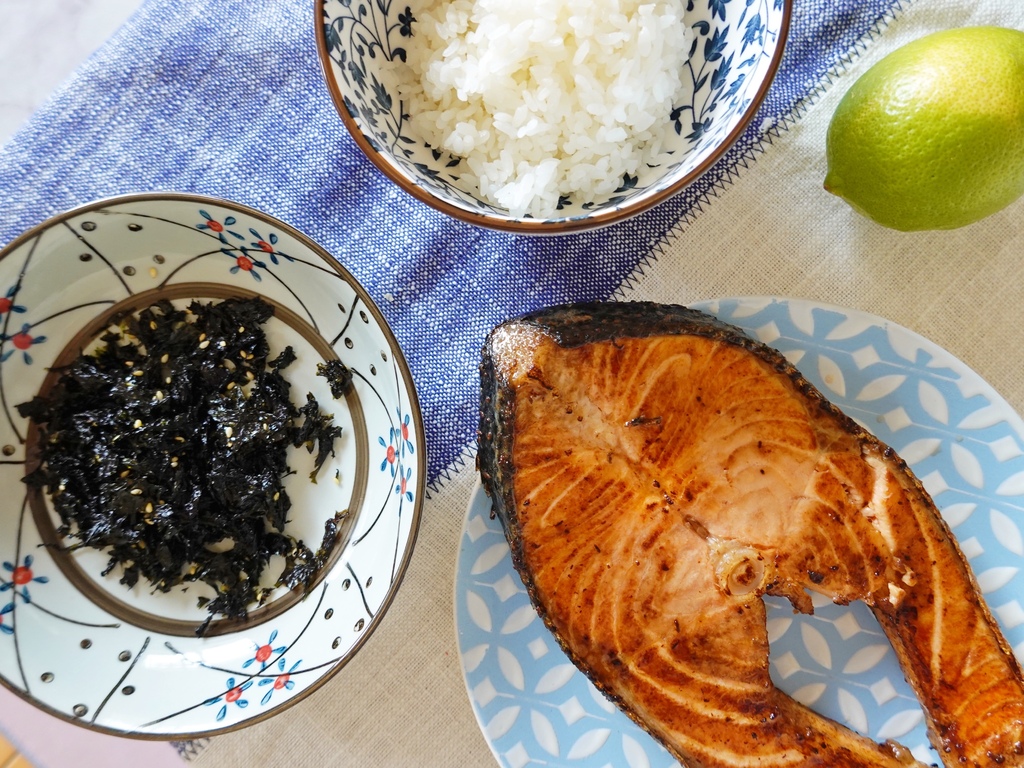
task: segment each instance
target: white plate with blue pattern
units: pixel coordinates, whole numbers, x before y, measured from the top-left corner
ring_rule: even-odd
[[[864,312],[798,299],[747,297],[692,305],[735,325],[782,352],[829,399],[899,453],[922,481],[954,532],[977,577],[981,590],[1019,659],[1024,652],[1024,422],[997,392],[962,362],[923,337],[896,324]],[[470,700],[485,738],[500,765],[510,768],[545,765],[569,768],[651,768],[677,765],[668,752],[610,703],[568,660],[534,610],[512,563],[501,526],[478,485],[466,513],[457,564],[455,613],[460,657]],[[814,616],[795,615],[784,600],[767,599],[772,678],[782,690],[817,711],[879,741],[893,739],[910,747],[917,758],[929,764],[939,762],[927,739],[922,709],[898,667],[895,655],[869,610],[861,603],[843,607],[816,597]]]
[[[276,714],[314,692],[354,656],[383,618],[406,572],[418,528],[426,467],[421,413],[409,369],[386,320],[354,277],[324,249],[282,221],[230,201],[186,194],[150,193],[101,200],[61,214],[27,232],[0,251],[0,589],[0,684],[49,713],[89,729],[141,738],[182,740],[236,729]],[[194,633],[208,615],[197,603],[203,584],[159,594],[142,581],[130,588],[120,583],[120,568],[104,574],[108,554],[86,548],[67,550],[55,531],[60,522],[44,497],[21,482],[33,460],[32,429],[16,407],[44,389],[48,369],[75,357],[115,318],[163,299],[180,302],[221,300],[230,297],[258,297],[275,309],[265,331],[272,350],[292,346],[297,358],[287,373],[294,400],[311,391],[344,429],[316,484],[307,481],[309,455],[297,448],[288,458],[296,473],[285,482],[292,504],[288,532],[310,543],[321,540],[326,517],[347,510],[346,528],[315,584],[308,591],[278,589],[243,621],[214,620],[203,638]],[[354,381],[342,400],[335,401],[315,365],[338,358],[352,371]]]

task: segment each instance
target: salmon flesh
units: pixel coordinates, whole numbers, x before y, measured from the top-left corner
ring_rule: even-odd
[[[707,314],[677,306],[612,302],[551,308],[504,323],[491,332],[483,349],[479,465],[482,481],[509,540],[513,561],[536,608],[569,657],[597,686],[686,766],[920,766],[907,749],[891,742],[880,744],[802,706],[775,687],[770,677],[764,594],[786,597],[797,611],[811,613],[810,590],[841,604],[863,600],[877,617],[926,713],[930,739],[946,766],[1024,766],[1024,684],[1019,663],[983,601],[969,566],[927,492],[899,456],[825,399],[780,353]]]

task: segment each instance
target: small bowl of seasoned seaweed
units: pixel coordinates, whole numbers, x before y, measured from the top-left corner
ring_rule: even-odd
[[[422,507],[425,458],[421,417],[409,369],[382,314],[351,274],[319,246],[283,222],[237,203],[193,195],[154,192],[99,201],[57,216],[23,234],[0,252],[0,486],[7,501],[0,505],[0,641],[0,683],[58,717],[101,731],[144,738],[182,739],[210,735],[263,719],[317,689],[354,655],[381,620],[402,581],[415,539]]]

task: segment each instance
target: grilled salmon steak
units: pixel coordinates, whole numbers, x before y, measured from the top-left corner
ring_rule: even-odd
[[[483,349],[479,464],[482,480],[505,530],[515,565],[538,612],[570,658],[604,692],[686,766],[920,766],[907,749],[892,742],[880,744],[817,714],[777,689],[770,678],[764,595],[785,596],[799,612],[811,612],[810,590],[842,604],[861,599],[874,611],[926,713],[930,739],[946,766],[1024,766],[1024,686],[1020,666],[985,604],[964,556],[926,491],[899,457],[826,400],[781,354],[710,316],[683,307],[636,303],[604,303],[551,308],[504,323],[491,332]]]

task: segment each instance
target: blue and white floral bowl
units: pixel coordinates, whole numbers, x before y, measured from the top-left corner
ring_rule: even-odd
[[[405,66],[408,49],[417,44],[417,14],[424,0],[396,3],[389,0],[318,0],[317,46],[329,89],[344,122],[359,147],[386,176],[416,198],[453,217],[477,225],[525,234],[559,234],[595,228],[624,220],[672,197],[707,171],[735,141],[756,113],[781,62],[791,14],[792,0],[686,0],[685,16],[694,34],[693,49],[682,80],[690,85],[685,99],[664,116],[665,145],[676,159],[625,178],[614,193],[588,203],[563,197],[557,216],[546,219],[514,216],[482,198],[464,162],[430,146],[415,133],[399,89],[400,76],[396,68]]]
[[[425,471],[422,422],[412,378],[396,341],[368,294],[334,258],[298,231],[258,211],[226,201],[189,195],[145,194],[99,201],[57,216],[20,236],[0,253],[0,561],[0,684],[60,718],[100,731],[143,738],[178,739],[210,735],[261,720],[302,699],[323,684],[357,652],[391,605],[411,556],[423,503]],[[31,429],[14,407],[38,394],[51,366],[77,352],[108,325],[111,315],[165,298],[179,302],[216,300],[230,296],[259,296],[276,310],[265,328],[272,351],[291,344],[298,358],[285,372],[296,399],[311,391],[343,431],[316,484],[307,480],[313,458],[300,449],[288,459],[296,474],[285,482],[292,503],[288,531],[314,546],[322,540],[325,519],[348,509],[342,537],[318,581],[304,594],[282,591],[240,623],[215,620],[204,638],[193,633],[207,615],[196,604],[196,584],[184,592],[153,593],[140,582],[130,590],[118,582],[120,572],[100,576],[108,557],[100,552],[55,548],[57,519],[43,495],[31,493],[22,481],[31,453]],[[354,373],[353,385],[342,402],[334,400],[315,363],[338,358]]]

